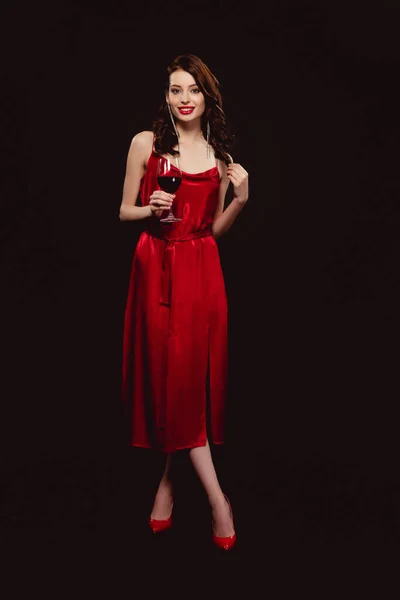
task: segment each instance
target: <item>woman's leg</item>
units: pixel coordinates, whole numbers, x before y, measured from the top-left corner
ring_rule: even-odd
[[[190,457],[193,465],[207,494],[212,510],[212,514],[214,522],[214,532],[217,536],[224,537],[228,537],[234,535],[234,530],[230,515],[229,507],[225,499],[219,483],[212,459],[208,439],[204,447],[198,447],[190,449]]]
[[[172,482],[170,476],[170,471],[172,458],[172,454],[168,454],[167,456],[165,469],[156,494],[152,511],[150,516],[154,519],[161,520],[168,519],[171,514],[173,499],[173,495]]]

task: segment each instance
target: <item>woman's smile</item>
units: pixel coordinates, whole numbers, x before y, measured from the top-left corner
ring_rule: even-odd
[[[179,112],[184,115],[190,114],[194,111],[194,107],[178,107]]]

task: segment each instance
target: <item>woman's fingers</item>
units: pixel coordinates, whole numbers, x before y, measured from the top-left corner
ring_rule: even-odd
[[[172,201],[168,201],[156,198],[150,200],[150,204],[155,206],[158,207],[168,207],[172,206]]]
[[[228,171],[228,176],[230,179],[235,181],[235,183],[240,183],[244,180],[245,176],[241,173],[236,170],[230,170],[232,171]]]
[[[227,168],[228,173],[231,172],[237,173],[238,175],[240,174],[245,177],[248,176],[248,173],[240,164],[236,163],[231,163]]]
[[[151,195],[149,199],[149,204],[152,211],[155,216],[159,218],[163,215],[164,211],[168,210],[171,208],[175,195],[169,194],[161,190],[155,190]]]
[[[240,164],[235,163],[229,166],[227,170],[227,174],[230,181],[234,187],[234,196],[242,203],[246,202],[248,198],[248,173]]]
[[[167,193],[160,190],[161,191],[155,191],[150,197],[149,203],[153,206],[159,208],[166,209],[171,207],[173,200],[175,196]]]
[[[150,199],[157,199],[161,201],[170,201],[172,202],[175,197],[175,195],[169,194],[160,190],[161,191],[155,191],[150,197]]]
[[[248,179],[248,174],[246,170],[238,163],[230,164],[227,169],[227,173],[228,177],[232,182],[235,186],[239,186],[243,183]]]
[[[240,184],[239,183],[239,180],[236,174],[237,173],[232,172],[230,173],[228,173],[228,178],[236,185]]]

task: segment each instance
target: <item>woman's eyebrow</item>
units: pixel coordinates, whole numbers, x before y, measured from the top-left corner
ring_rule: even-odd
[[[176,84],[171,84],[171,87],[181,87],[180,85]],[[196,84],[191,84],[187,87],[191,87],[195,86],[198,87],[198,85]]]

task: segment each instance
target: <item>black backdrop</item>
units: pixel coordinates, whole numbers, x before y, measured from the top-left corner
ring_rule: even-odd
[[[144,547],[150,556],[167,556],[170,548],[184,556],[190,517],[202,557],[211,556],[207,507],[196,480],[183,460],[175,536],[156,544],[146,531],[146,517],[163,464],[159,455],[126,446],[119,392],[123,314],[133,250],[143,224],[118,222],[127,151],[134,133],[150,127],[161,97],[166,67],[178,53],[198,53],[221,81],[225,110],[237,137],[234,158],[250,172],[250,200],[236,222],[219,244],[230,310],[230,372],[226,446],[213,449],[222,484],[232,499],[240,541],[230,559],[273,555],[276,568],[291,549],[340,548],[339,558],[356,547],[387,548],[398,539],[399,496],[396,406],[398,398],[399,213],[398,209],[399,99],[397,84],[400,57],[394,3],[299,1],[233,4],[222,2],[99,5],[93,2],[6,3],[2,10],[2,55],[7,59],[2,94],[3,161],[1,330],[3,343],[2,446],[2,526],[8,548],[49,549],[94,547],[100,538],[113,541],[105,555],[112,563],[115,542],[119,551],[115,563]]]

